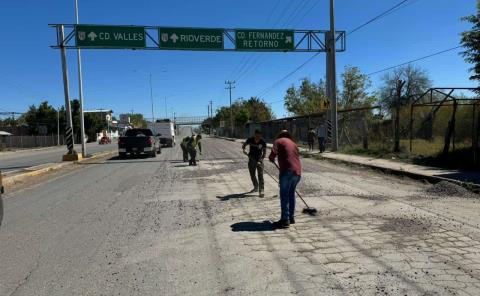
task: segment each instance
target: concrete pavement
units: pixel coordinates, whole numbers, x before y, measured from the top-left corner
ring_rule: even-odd
[[[400,178],[361,168],[353,168],[311,159],[303,159],[303,174],[299,189],[310,204],[320,211],[315,217],[300,214],[302,206],[298,199],[296,224],[287,230],[273,230],[269,221],[279,217],[278,185],[266,175],[266,197],[262,199],[247,192],[252,188],[239,143],[207,138],[203,142],[204,152],[199,167],[190,167],[179,161],[181,157],[180,148],[164,149],[156,159],[114,159],[78,165],[78,169],[59,174],[46,183],[34,184],[5,195],[5,215],[0,234],[0,295],[376,295],[478,295],[480,290],[480,222],[478,197],[452,184],[429,185],[406,178]],[[275,167],[266,163],[266,170],[275,175]]]
[[[23,150],[12,152],[0,153],[0,170],[4,173],[10,173],[34,166],[42,165],[48,163],[57,163],[62,162],[62,155],[66,153],[66,146],[61,146],[59,147],[53,147],[48,149],[36,150]],[[96,143],[87,143],[87,153],[90,154],[98,153],[116,149],[116,142],[108,145],[99,145]],[[76,145],[75,150],[81,153],[81,145]]]

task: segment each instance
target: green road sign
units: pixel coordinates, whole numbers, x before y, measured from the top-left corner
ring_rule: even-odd
[[[146,35],[144,27],[128,26],[113,26],[91,25],[76,25],[76,45],[79,47],[102,48],[146,48]]]
[[[236,50],[271,50],[286,51],[294,49],[294,30],[270,30],[240,29],[235,30],[236,44]]]
[[[159,45],[161,49],[178,49],[193,50],[197,49],[208,50],[223,50],[224,46],[223,29],[206,29],[198,28],[200,29],[190,28],[159,28]]]

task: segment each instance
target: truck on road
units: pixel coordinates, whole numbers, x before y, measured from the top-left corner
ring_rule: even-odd
[[[156,122],[151,123],[151,122],[147,124],[147,128],[151,129],[154,135],[157,135],[160,139],[160,141],[161,145],[169,147],[173,147],[175,144],[175,127],[173,121],[172,123],[170,119],[166,119],[162,120],[156,120]]]
[[[123,158],[127,156],[127,154],[134,155],[146,154],[152,157],[156,157],[157,153],[161,153],[161,149],[160,142],[158,137],[154,136],[152,130],[148,129],[139,129],[135,128],[133,129],[127,130],[124,136],[119,137],[118,142],[118,147],[119,157]]]

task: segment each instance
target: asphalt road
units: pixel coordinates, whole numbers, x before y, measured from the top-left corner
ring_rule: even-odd
[[[20,170],[30,167],[50,163],[55,163],[62,162],[62,155],[66,153],[66,149],[65,145],[60,147],[55,147],[39,150],[22,150],[14,152],[10,152],[0,153],[0,170],[4,173]],[[116,149],[116,142],[108,145],[98,145],[98,143],[87,143],[87,154],[92,154]],[[81,145],[76,145],[76,151],[81,153]]]
[[[203,140],[204,152],[199,167],[190,167],[181,162],[180,147],[162,149],[162,154],[155,158],[95,161],[65,172],[58,172],[38,184],[25,185],[5,195],[5,216],[0,232],[0,295],[350,295],[478,295],[480,290],[480,222],[478,197],[447,184],[432,185],[382,174],[378,172],[303,158],[303,174],[299,189],[310,204],[320,212],[314,217],[300,213],[303,206],[298,199],[296,224],[285,230],[273,230],[269,221],[279,218],[278,186],[272,177],[266,176],[266,197],[262,199],[248,192],[252,187],[239,143],[207,138]],[[275,176],[275,167],[266,163],[266,171]]]

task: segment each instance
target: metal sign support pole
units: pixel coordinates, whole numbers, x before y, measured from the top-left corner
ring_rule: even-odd
[[[74,150],[73,128],[71,108],[70,104],[69,87],[68,74],[67,63],[66,50],[64,44],[64,27],[62,24],[59,28],[59,37],[62,41],[61,46],[61,54],[63,77],[66,114],[67,115],[66,120],[67,124],[66,131],[68,154],[72,155],[77,153]]]
[[[335,29],[334,6],[334,0],[330,0],[330,31],[329,35],[330,39],[330,49],[329,47],[330,59],[329,57],[330,63],[329,73],[330,79],[330,87],[331,109],[332,133],[332,151],[338,151],[338,132],[337,109],[337,99],[336,76],[336,40]]]
[[[80,120],[81,136],[82,158],[86,158],[87,154],[85,140],[85,127],[84,123],[83,92],[83,79],[81,57],[81,52],[79,48],[77,48],[78,80],[78,84],[80,112]],[[79,24],[78,5],[78,0],[75,0],[75,10],[76,24]]]

